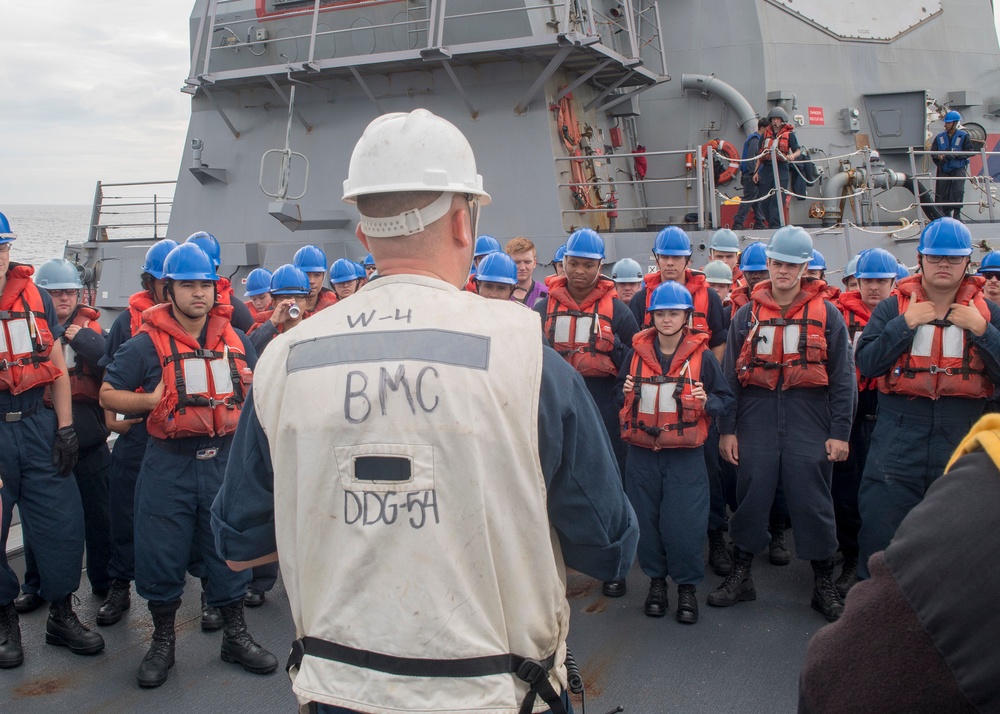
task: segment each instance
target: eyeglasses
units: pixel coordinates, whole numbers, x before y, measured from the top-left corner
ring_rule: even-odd
[[[995,280],[1000,282],[1000,272],[990,271],[981,273],[982,277],[987,281]]]
[[[0,253],[6,253],[10,251],[11,247],[10,243],[0,243]]]
[[[76,289],[52,289],[48,291],[50,296],[54,298],[60,298],[78,294],[79,291]]]
[[[929,264],[938,264],[944,261],[951,265],[958,265],[964,262],[967,258],[967,256],[955,255],[934,255],[924,254],[923,257]]]

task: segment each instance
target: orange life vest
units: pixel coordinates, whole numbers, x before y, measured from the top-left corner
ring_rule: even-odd
[[[856,290],[854,291],[842,292],[839,296],[838,305],[846,323],[850,342],[855,349],[860,337],[871,316],[871,310],[861,297],[860,292]],[[860,392],[876,389],[876,380],[863,377],[858,369],[856,374]]]
[[[672,358],[668,373],[664,375],[653,344],[658,335],[654,327],[636,333],[633,339],[634,351],[629,370],[634,382],[633,390],[625,396],[625,403],[620,413],[621,435],[625,442],[656,451],[665,448],[692,448],[702,445],[707,437],[710,420],[699,401],[691,395],[692,386],[700,380],[703,354],[707,350],[708,334],[687,329]]]
[[[579,304],[569,295],[566,276],[558,276],[550,285],[544,329],[544,333],[552,346],[584,377],[604,377],[618,375],[610,354],[614,348],[614,335],[612,329],[613,299],[617,294],[614,284],[610,279],[600,277],[590,294]]]
[[[271,310],[266,310],[258,311],[251,300],[248,300],[243,302],[248,310],[255,323],[261,322],[260,316],[266,312],[270,314]]]
[[[841,292],[841,288],[827,284],[823,295],[825,299],[835,304],[838,302],[842,293]],[[823,279],[812,278],[815,280],[821,280]],[[823,280],[824,284],[825,280]]]
[[[746,286],[747,284],[746,279],[743,274],[742,270],[738,266],[733,269],[733,280],[732,289],[736,290],[735,289],[741,286]]]
[[[881,392],[934,399],[944,396],[985,399],[994,395],[994,384],[985,373],[984,363],[966,331],[948,322],[935,320],[931,323],[917,327],[910,348],[902,354],[889,372],[878,379],[878,387]],[[959,287],[954,303],[974,305],[989,323],[991,317],[989,308],[982,294],[983,277],[967,276]],[[920,274],[899,280],[892,294],[897,298],[899,316],[904,314],[911,300],[924,303],[927,299],[922,287]]]
[[[826,320],[827,310],[823,295],[826,285],[823,280],[803,281],[799,293],[783,314],[780,306],[774,301],[770,281],[764,281],[756,286],[751,296],[752,326],[742,347],[736,365],[738,377],[743,386],[757,386],[772,390],[776,389],[780,381],[782,389],[820,387],[828,385],[827,362]]]
[[[779,163],[787,161],[786,157],[789,152],[789,136],[793,130],[792,124],[784,124],[778,131],[776,137],[771,126],[766,127],[762,136],[761,149],[763,154],[758,161],[758,165],[765,165],[770,164],[771,159],[770,152],[771,147],[776,143],[778,153],[776,158]]]
[[[470,275],[463,289],[468,292],[478,294],[478,288],[476,280],[475,275]]]
[[[220,277],[216,282],[216,305],[232,305],[235,295],[230,280],[224,277]]]
[[[44,303],[38,289],[31,279],[35,269],[31,266],[12,263],[7,273],[7,280],[0,298],[0,389],[17,395],[52,383],[64,373],[51,362],[49,356],[55,342],[45,317]]]
[[[322,288],[318,296],[314,310],[304,310],[303,319],[310,317],[320,311],[337,303],[338,299],[335,292],[326,288]],[[270,315],[267,316],[269,320]]]
[[[148,333],[156,349],[163,370],[164,396],[147,418],[147,429],[152,437],[163,439],[199,436],[206,437],[225,436],[235,431],[246,392],[252,380],[252,374],[247,364],[243,345],[230,322],[233,306],[215,306],[209,313],[204,347],[188,334],[172,316],[170,304],[164,304],[147,311],[141,331]]]
[[[692,317],[691,328],[696,331],[710,332],[707,320],[709,307],[708,285],[705,274],[686,268],[685,273],[685,288],[691,293],[694,307]],[[659,271],[644,275],[643,279],[645,290],[645,311],[643,321],[643,328],[652,327],[652,316],[649,310],[654,290],[663,282],[662,274]]]
[[[734,317],[739,308],[749,303],[750,301],[750,294],[749,287],[745,284],[733,289],[729,297],[731,309],[731,318]]]
[[[69,374],[73,401],[93,403],[97,403],[102,379],[102,373],[100,369],[95,369],[77,356],[68,343],[63,337],[67,369]],[[102,331],[98,319],[101,313],[92,307],[80,305],[76,310],[69,325],[77,325],[84,329],[90,329],[100,335]]]
[[[141,291],[130,296],[128,307],[130,314],[130,325],[131,335],[134,336],[138,333],[143,321],[142,316],[144,312],[157,304],[151,291]]]

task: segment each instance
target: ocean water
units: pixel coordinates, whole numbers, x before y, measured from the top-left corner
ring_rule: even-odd
[[[81,243],[87,240],[92,207],[88,205],[0,205],[0,211],[6,216],[17,239],[12,246],[10,260],[37,266],[49,259],[62,257],[66,243]]]

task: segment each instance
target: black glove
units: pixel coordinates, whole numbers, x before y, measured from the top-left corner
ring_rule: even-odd
[[[57,430],[54,444],[53,455],[53,462],[57,467],[60,475],[68,475],[73,469],[77,461],[78,455],[78,440],[74,429],[71,425]]]

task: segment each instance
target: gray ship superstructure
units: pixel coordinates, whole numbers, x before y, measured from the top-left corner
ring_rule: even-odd
[[[912,265],[916,237],[933,200],[933,165],[926,149],[948,109],[957,109],[982,152],[973,157],[964,213],[977,239],[989,239],[992,230],[976,226],[999,218],[991,173],[1000,174],[1000,162],[989,153],[1000,139],[998,70],[1000,58],[990,2],[895,0],[878,4],[813,0],[698,1],[518,0],[198,0],[191,16],[191,70],[182,90],[191,94],[192,116],[171,207],[159,206],[159,224],[169,210],[165,234],[176,240],[206,229],[223,242],[223,268],[237,280],[259,264],[273,269],[306,243],[318,244],[333,258],[363,255],[354,235],[357,213],[339,200],[352,145],[370,119],[382,113],[426,107],[456,123],[471,140],[493,201],[479,228],[503,239],[523,234],[537,242],[543,260],[577,227],[591,226],[606,235],[610,261],[627,256],[647,261],[653,237],[666,224],[684,224],[701,254],[713,228],[730,222],[734,207],[720,205],[740,193],[737,179],[717,183],[761,115],[778,105],[787,111],[816,171],[790,200],[788,221],[808,228],[833,267],[864,247],[885,246]],[[69,250],[101,283],[97,305],[118,309],[137,286],[138,267],[148,241],[121,240],[106,189],[99,188],[90,243]]]

